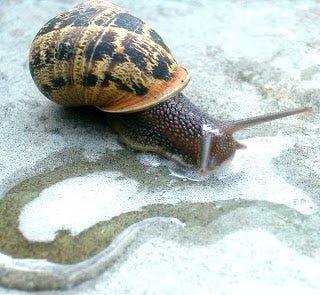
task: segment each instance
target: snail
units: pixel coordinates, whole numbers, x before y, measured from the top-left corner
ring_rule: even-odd
[[[31,75],[39,90],[52,101],[65,106],[94,106],[105,112],[111,113],[111,125],[119,134],[121,140],[135,150],[157,153],[182,165],[198,169],[200,175],[205,175],[234,156],[236,151],[246,147],[232,138],[235,132],[250,126],[296,114],[311,111],[309,107],[297,109],[240,120],[224,122],[212,118],[193,105],[181,92],[191,79],[188,70],[178,64],[161,37],[148,25],[119,6],[100,0],[90,0],[62,13],[47,22],[40,30],[33,41],[29,59]]]

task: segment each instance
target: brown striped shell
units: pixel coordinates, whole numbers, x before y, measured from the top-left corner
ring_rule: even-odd
[[[170,51],[161,38],[153,29],[139,19],[127,13],[125,9],[104,1],[95,0],[84,3],[53,18],[43,26],[34,39],[30,54],[30,71],[37,86],[43,94],[56,103],[67,106],[92,105],[109,112],[132,112],[146,109],[179,93],[187,84],[190,78],[187,70],[177,64]]]

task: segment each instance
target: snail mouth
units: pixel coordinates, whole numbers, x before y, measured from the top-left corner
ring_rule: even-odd
[[[213,171],[206,168],[200,168],[200,170],[198,172],[199,176],[203,177],[209,174],[209,172]]]
[[[209,133],[201,137],[200,146],[201,146],[200,153],[201,151],[200,158],[200,165],[198,173],[201,176],[205,176],[212,173],[227,162],[231,162],[235,154],[236,150],[241,149],[246,149],[246,145],[233,140],[232,145],[226,153],[218,153],[215,157],[215,153],[212,152],[213,144],[213,139],[214,137],[212,133]]]
[[[221,173],[224,174],[229,168],[229,167],[233,165],[231,164],[233,159],[235,155],[235,153],[223,161],[219,163],[212,161],[211,165],[206,167],[200,167],[199,171],[198,169],[198,174],[200,177],[204,177],[214,175],[219,178]]]

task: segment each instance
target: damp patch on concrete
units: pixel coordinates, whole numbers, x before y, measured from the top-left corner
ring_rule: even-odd
[[[114,283],[120,288],[130,285],[135,292],[144,292],[150,288],[150,284],[136,284],[135,276],[128,275],[128,281],[124,285],[121,281],[122,273],[126,268],[135,269],[141,279],[146,275],[145,270],[151,268],[148,275],[151,281],[156,280],[160,269],[169,267],[173,273],[178,272],[182,282],[190,280],[199,280],[197,284],[193,284],[193,291],[207,287],[212,291],[218,286],[208,281],[211,275],[224,275],[217,290],[231,282],[236,286],[251,278],[254,284],[268,284],[272,288],[285,287],[290,282],[303,290],[318,288],[320,245],[319,225],[320,217],[318,213],[307,217],[288,207],[260,201],[232,201],[207,203],[181,203],[173,206],[153,205],[141,209],[135,216],[129,213],[123,215],[124,220],[131,220],[131,225],[124,226],[122,230],[112,238],[113,241],[98,253],[87,258],[78,263],[63,265],[37,259],[15,259],[2,254],[0,258],[0,277],[3,284],[23,289],[41,289],[74,287],[84,280],[95,278],[96,288],[102,288]],[[159,280],[159,286],[153,285],[160,290],[172,287],[170,281]],[[100,236],[101,230],[107,229],[107,223],[96,232]],[[190,268],[196,268],[198,272],[188,272]],[[82,245],[82,249],[87,246],[88,239]],[[248,263],[248,255],[255,258]],[[301,234],[305,234],[306,239],[300,240]],[[86,288],[87,285],[73,289],[76,293],[78,288]],[[103,272],[102,276],[96,276]]]
[[[19,217],[19,229],[23,234],[25,238],[31,241],[46,242],[54,240],[56,233],[60,230],[67,230],[73,235],[77,235],[84,230],[102,221],[108,220],[123,213],[139,209],[140,205],[133,199],[137,194],[137,182],[133,180],[121,178],[121,173],[113,172],[100,172],[78,177],[66,179],[42,191],[38,197],[29,203],[23,208]]]

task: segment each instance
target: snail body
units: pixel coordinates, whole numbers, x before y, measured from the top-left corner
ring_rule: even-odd
[[[128,13],[125,9],[101,0],[93,0],[84,3],[53,18],[42,27],[33,41],[29,59],[31,75],[37,86],[44,95],[56,103],[66,106],[80,106],[89,105],[94,106],[105,112],[113,113],[110,120],[112,125],[126,144],[137,150],[158,153],[185,166],[197,167],[202,176],[234,156],[237,149],[245,147],[232,138],[233,133],[246,127],[310,110],[310,108],[299,109],[237,121],[223,122],[211,118],[191,103],[181,92],[191,79],[188,70],[178,64],[161,38],[150,26]]]

